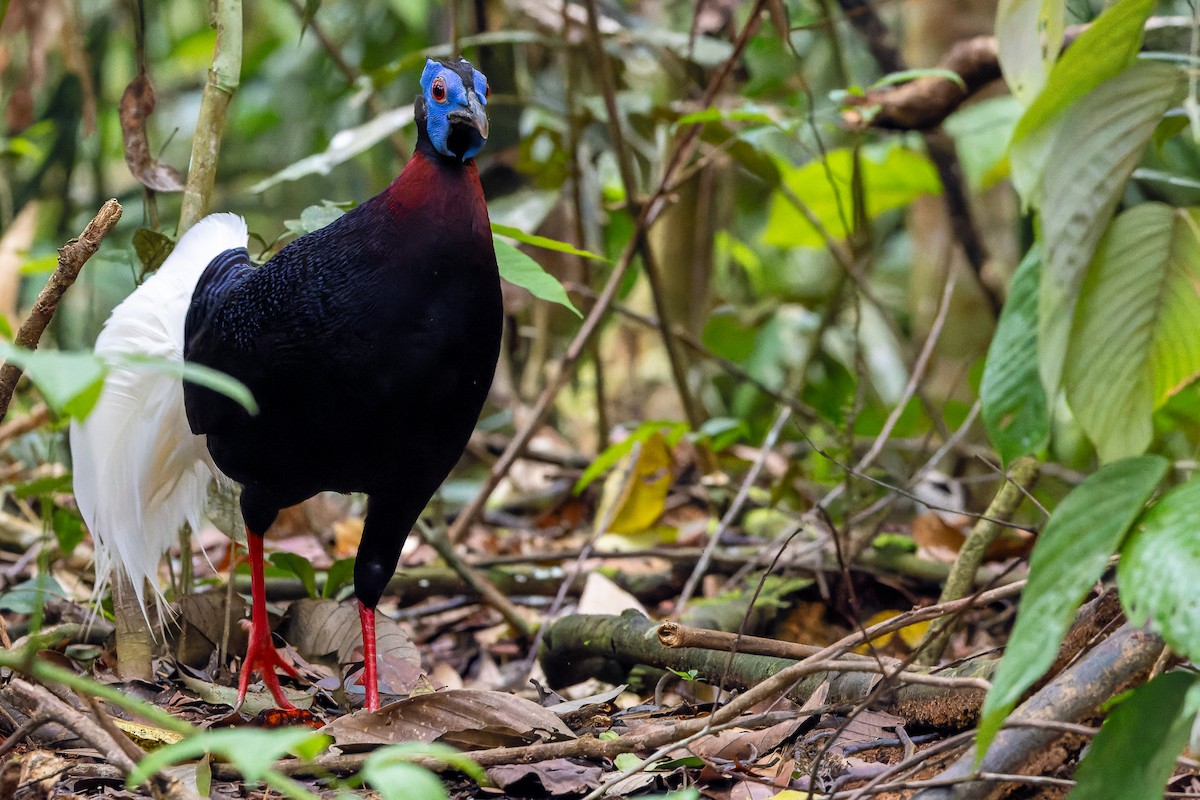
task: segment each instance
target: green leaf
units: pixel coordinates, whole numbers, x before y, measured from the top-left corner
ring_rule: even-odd
[[[631,451],[636,443],[645,441],[657,433],[664,433],[668,445],[672,447],[687,433],[688,427],[686,423],[654,420],[642,423],[623,439],[609,446],[599,454],[593,462],[582,474],[572,489],[575,494],[581,493],[585,488],[615,465]]]
[[[1105,465],[1063,498],[1040,535],[1030,557],[1030,578],[1022,596],[1019,613],[1009,642],[983,706],[977,741],[979,754],[984,753],[1006,717],[1023,694],[1050,666],[1080,603],[1105,570],[1108,558],[1116,549],[1169,468],[1169,462],[1158,456],[1142,456]]]
[[[546,272],[536,261],[526,254],[494,236],[493,240],[500,276],[511,283],[526,289],[537,298],[565,306],[582,319],[582,314],[571,301],[565,289],[558,279]]]
[[[1160,203],[1146,203],[1124,212],[1115,220],[1098,249],[1081,290],[1073,322],[1063,378],[1069,404],[1081,426],[1095,444],[1102,460],[1108,461],[1144,452],[1153,437],[1152,414],[1175,392],[1192,381],[1200,370],[1200,257],[1200,209],[1175,209]]]
[[[352,581],[355,561],[354,557],[336,560],[328,569],[322,591],[322,598],[333,598],[337,592]]]
[[[1037,317],[1038,287],[1042,265],[1040,248],[1035,244],[1025,256],[1014,275],[1007,299],[987,355],[980,391],[983,420],[990,438],[1005,464],[1022,455],[1034,453],[1047,443],[1051,431],[1047,398],[1037,371]]]
[[[55,508],[52,517],[53,532],[63,554],[70,555],[78,544],[83,540],[86,532],[81,518],[78,513],[62,508]]]
[[[228,728],[204,731],[150,753],[130,772],[126,784],[131,788],[141,785],[153,774],[167,766],[198,758],[207,753],[219,755],[232,764],[248,782],[258,781],[271,769],[275,761],[286,754],[302,751],[312,754],[325,748],[332,739],[326,735],[304,727],[270,729],[246,728]]]
[[[1007,177],[1010,171],[1008,152],[1012,131],[1023,109],[1011,94],[962,106],[944,121],[944,128],[953,136],[964,174],[971,188],[980,191],[988,189]]]
[[[1154,63],[1138,63],[1082,99],[1053,126],[1044,168],[1037,179],[1044,260],[1039,307],[1039,367],[1048,394],[1055,394],[1059,385],[1076,302],[1085,271],[1149,139],[1165,110],[1179,98],[1183,89],[1182,74],[1176,68]],[[1015,175],[1021,159],[1031,155],[1015,145],[1011,153]]]
[[[445,786],[435,774],[411,762],[416,758],[436,759],[463,773],[480,785],[487,785],[486,772],[468,756],[442,744],[414,742],[409,742],[385,747],[375,751],[364,761],[360,774],[385,800],[444,800],[447,796]]]
[[[301,582],[310,598],[318,598],[315,570],[310,562],[298,554],[286,552],[271,553],[269,559],[272,564],[295,575]]]
[[[735,122],[749,122],[766,125],[778,126],[779,124],[770,114],[752,107],[745,108],[725,109],[712,107],[683,115],[676,121],[676,125],[680,127],[688,125],[730,121]]]
[[[327,200],[323,200],[321,205],[308,206],[302,211],[299,219],[285,221],[284,225],[287,230],[297,236],[301,236],[323,228],[335,221],[346,213],[342,204]]]
[[[180,362],[161,357],[139,354],[121,354],[113,359],[115,364],[141,367],[155,371],[162,372],[210,389],[231,398],[252,414],[257,414],[259,409],[249,389],[238,380],[217,370],[199,364],[188,362]]]
[[[871,220],[890,210],[904,207],[920,195],[940,193],[941,185],[935,169],[926,155],[901,147],[863,147],[861,165],[867,215]],[[808,205],[829,234],[839,241],[847,236],[853,204],[851,189],[854,155],[850,148],[830,150],[824,158],[811,161],[797,168],[781,162],[780,167],[785,185]],[[822,236],[781,192],[772,196],[767,226],[762,239],[765,243],[782,247],[823,248],[826,244]]]
[[[1177,671],[1159,675],[1148,683],[1134,690],[1119,703],[1104,723],[1075,774],[1076,785],[1066,800],[1110,800],[1116,796],[1124,800],[1162,800],[1167,783],[1176,766],[1176,760],[1188,743],[1194,717],[1200,707],[1199,676],[1191,672]]]
[[[518,228],[491,222],[491,229],[494,234],[513,239],[521,243],[549,250],[592,259],[607,261],[604,257],[586,250],[579,249],[568,243],[546,237],[526,233]]]
[[[313,174],[326,175],[335,167],[366,150],[412,122],[414,118],[414,109],[411,103],[388,111],[359,126],[339,131],[332,136],[327,147],[323,152],[311,155],[292,164],[250,187],[249,192],[257,194],[281,183],[295,180]]]
[[[65,589],[48,573],[41,573],[35,577],[17,584],[0,594],[0,610],[21,614],[32,614],[38,609],[44,607],[48,595],[61,598],[66,596]]]
[[[175,242],[168,236],[160,232],[145,228],[137,228],[132,237],[132,244],[142,266],[142,275],[152,273],[158,269],[175,246]]]
[[[1054,64],[1043,88],[1029,107],[1014,131],[1013,144],[1017,144],[1072,106],[1078,100],[1124,70],[1134,61],[1141,46],[1144,24],[1156,0],[1120,0],[1094,20]],[[1053,60],[1055,47],[1048,47],[1043,56]],[[1028,35],[1027,25],[1021,25],[1022,31],[1015,32],[1013,37]],[[1055,37],[1061,37],[1061,27],[1049,31]],[[998,36],[1009,38],[1005,31],[997,30]],[[1011,10],[1015,3],[1003,3]],[[1026,9],[1019,16],[1028,16]]]
[[[1195,581],[1200,568],[1200,475],[1166,493],[1143,517],[1123,548],[1117,574],[1121,598],[1130,622],[1138,626],[1148,621],[1174,650],[1191,658],[1200,657],[1200,582]]]
[[[100,395],[106,370],[104,363],[90,352],[70,352],[50,350],[31,351],[6,342],[0,342],[0,358],[22,368],[37,387],[50,406],[58,413],[81,419],[91,411]]]
[[[965,91],[968,90],[966,84],[960,75],[952,70],[941,68],[918,68],[899,71],[887,74],[870,85],[868,89],[873,90],[926,77],[934,77],[948,79]]]
[[[1062,46],[1065,29],[1065,0],[1000,0],[997,10],[995,28],[1000,66],[1010,92],[1026,107],[1032,102],[1045,85],[1048,70],[1056,61]]]

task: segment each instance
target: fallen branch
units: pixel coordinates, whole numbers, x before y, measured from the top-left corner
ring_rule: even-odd
[[[67,289],[75,282],[82,267],[97,251],[102,241],[121,217],[122,207],[115,199],[109,199],[78,237],[69,241],[59,249],[57,266],[38,296],[28,316],[16,334],[14,345],[34,351]],[[22,368],[11,363],[5,363],[0,369],[0,422],[6,417],[16,386],[23,372]]]
[[[1050,727],[1016,726],[1021,722],[1029,720],[1080,722],[1091,718],[1104,703],[1117,694],[1138,684],[1146,678],[1163,649],[1163,641],[1156,635],[1126,624],[1057,677],[1014,711],[1007,727],[1001,730],[978,765],[973,747],[937,777],[943,780],[959,780],[977,777],[981,773],[1017,773],[1031,761],[1039,760],[1037,774],[1044,774],[1056,765],[1043,762],[1052,755],[1050,746],[1064,735],[1062,731]],[[913,800],[981,800],[1005,795],[1005,786],[977,780],[957,786],[953,791],[946,788],[932,788],[918,793]]]

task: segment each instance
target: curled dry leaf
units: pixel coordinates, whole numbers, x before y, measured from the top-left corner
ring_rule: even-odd
[[[246,632],[239,622],[246,617],[246,604],[239,595],[234,594],[232,605],[227,602],[227,592],[222,589],[185,596],[176,604],[180,626],[167,628],[178,633],[172,645],[175,658],[184,664],[198,668],[206,664],[228,629],[228,653],[244,653],[248,641]]]
[[[126,163],[134,177],[147,188],[163,192],[175,192],[184,190],[184,184],[178,171],[168,165],[158,162],[151,154],[146,127],[146,119],[152,113],[156,103],[153,89],[147,76],[139,73],[127,86],[119,105],[119,115],[122,130]]]
[[[408,741],[442,742],[464,750],[524,745],[536,742],[576,738],[557,715],[534,702],[508,693],[467,689],[458,689],[416,695],[387,705],[373,715],[360,713],[344,716],[327,725],[324,732],[333,736],[337,745],[366,744],[384,744]]]
[[[283,637],[296,648],[304,658],[317,660],[334,656],[342,666],[361,660],[361,628],[357,610],[351,605],[328,599],[302,599],[290,605]],[[407,693],[421,676],[421,659],[419,651],[408,635],[394,620],[376,613],[377,652],[380,684],[396,694]]]
[[[530,797],[536,794],[563,795],[583,795],[600,784],[604,773],[600,767],[576,763],[563,757],[530,764],[518,764],[498,766],[487,770],[488,777],[496,786],[516,796]]]

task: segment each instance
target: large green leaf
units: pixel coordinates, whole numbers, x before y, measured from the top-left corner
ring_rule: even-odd
[[[1082,288],[1075,314],[1064,372],[1064,386],[1073,412],[1105,461],[1142,453],[1153,438],[1152,413],[1175,391],[1194,379],[1200,368],[1200,209],[1175,209],[1159,203],[1144,203],[1121,214],[1114,222],[1097,251]]]
[[[1143,28],[1156,0],[1121,0],[1100,15],[1075,41],[1054,64],[1045,85],[1017,125],[1013,139],[1015,145],[1068,109],[1078,100],[1129,66],[1137,56],[1143,37]],[[1025,19],[1030,15],[1027,9],[1019,15]],[[1047,29],[1047,34],[1052,37],[1057,32]],[[1041,5],[1033,0],[1026,0],[1031,5]],[[1053,57],[1048,47],[1045,55]]]
[[[1041,267],[1041,248],[1035,244],[1017,268],[995,333],[987,355],[980,391],[983,419],[991,439],[1006,464],[1019,456],[1035,452],[1046,444],[1051,430],[1047,398],[1037,372],[1037,298]]]
[[[1030,580],[1023,593],[1017,620],[982,710],[977,741],[980,754],[984,753],[1004,720],[1024,692],[1042,676],[1051,663],[1082,599],[1104,572],[1108,558],[1115,551],[1150,496],[1167,472],[1169,463],[1159,456],[1142,456],[1106,465],[1088,478],[1062,500],[1039,537],[1030,558]]]
[[[935,168],[924,154],[901,147],[870,147],[862,149],[861,170],[867,216],[872,219],[887,211],[904,207],[920,195],[940,193],[941,187]],[[853,209],[852,190],[854,151],[848,148],[829,151],[824,158],[811,161],[797,168],[781,163],[785,185],[811,209],[827,232],[837,240],[847,237]],[[780,193],[775,193],[771,203],[768,221],[763,238],[766,243],[783,247],[823,247],[827,244],[815,227]]]
[[[1123,548],[1118,570],[1118,584],[1127,615],[1133,624],[1150,623],[1176,651],[1194,659],[1200,656],[1200,583],[1195,579],[1200,573],[1200,475],[1166,493],[1145,515]]]
[[[509,244],[493,236],[493,240],[500,277],[527,290],[537,298],[560,304],[569,309],[578,316],[582,317],[581,313],[571,300],[562,284],[531,257]]]
[[[0,342],[0,359],[22,368],[31,381],[36,385],[50,407],[58,413],[78,418],[85,417],[94,406],[100,395],[106,370],[104,363],[90,352],[70,352],[51,350],[28,350],[6,342]]]
[[[1023,105],[1028,106],[1043,88],[1050,68],[1055,64],[1063,42],[1065,19],[1065,0],[1000,0],[997,8],[995,28],[1000,66],[1009,90]]]
[[[326,747],[331,740],[329,736],[305,727],[271,729],[251,728],[231,728],[207,730],[149,753],[130,773],[127,779],[127,786],[138,786],[164,767],[197,758],[207,753],[220,755],[229,762],[249,781],[256,781],[267,773],[279,758],[289,752],[311,758]]]
[[[1194,717],[1200,707],[1199,676],[1190,672],[1177,671],[1160,675],[1132,692],[1118,704],[1106,720],[1076,772],[1077,785],[1069,794],[1067,800],[1161,800],[1177,759],[1187,745]]]
[[[496,234],[519,241],[524,244],[580,257],[605,261],[604,257],[586,250],[579,249],[566,242],[542,236],[527,233],[518,228],[491,222],[491,230]]]
[[[1156,63],[1138,63],[1084,97],[1056,122],[1041,179],[1041,235],[1044,257],[1039,308],[1039,370],[1049,395],[1057,392],[1078,292],[1087,267],[1146,144],[1167,109],[1180,97],[1183,87],[1182,73],[1172,66]],[[1012,153],[1014,171],[1022,149],[1014,146]]]

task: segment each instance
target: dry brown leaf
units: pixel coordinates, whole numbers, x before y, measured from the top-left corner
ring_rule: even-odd
[[[333,735],[336,745],[367,744],[383,744],[406,741],[443,742],[464,750],[524,745],[536,742],[576,738],[554,713],[529,700],[503,692],[466,689],[457,689],[412,696],[387,705],[375,713],[357,713],[341,717],[325,727],[324,732]]]
[[[127,86],[119,104],[119,114],[123,137],[126,163],[134,177],[147,188],[163,192],[175,192],[184,190],[184,184],[180,175],[173,167],[159,162],[152,156],[146,129],[146,120],[153,111],[156,103],[153,88],[147,76],[139,73]]]
[[[303,599],[295,602],[289,608],[282,634],[305,659],[319,660],[334,656],[341,667],[362,660],[361,624],[357,610],[351,605],[328,599]],[[378,678],[383,689],[395,694],[407,693],[421,676],[421,658],[419,650],[405,631],[393,620],[376,612],[376,639],[378,662]]]
[[[795,733],[804,722],[802,717],[758,730],[730,729],[713,736],[702,739],[688,748],[700,758],[742,762],[752,761],[769,753]]]
[[[604,770],[597,766],[579,764],[561,757],[533,764],[518,764],[495,767],[487,770],[488,777],[495,785],[515,796],[529,797],[543,792],[552,795],[578,795],[587,793],[601,782]]]
[[[239,594],[234,593],[232,607],[226,603],[228,594],[223,587],[216,590],[185,596],[177,604],[180,625],[173,646],[174,655],[179,662],[195,667],[200,667],[207,663],[213,651],[222,639],[228,626],[228,648],[230,653],[243,653],[248,643],[247,634],[240,621],[246,617],[246,604]]]

